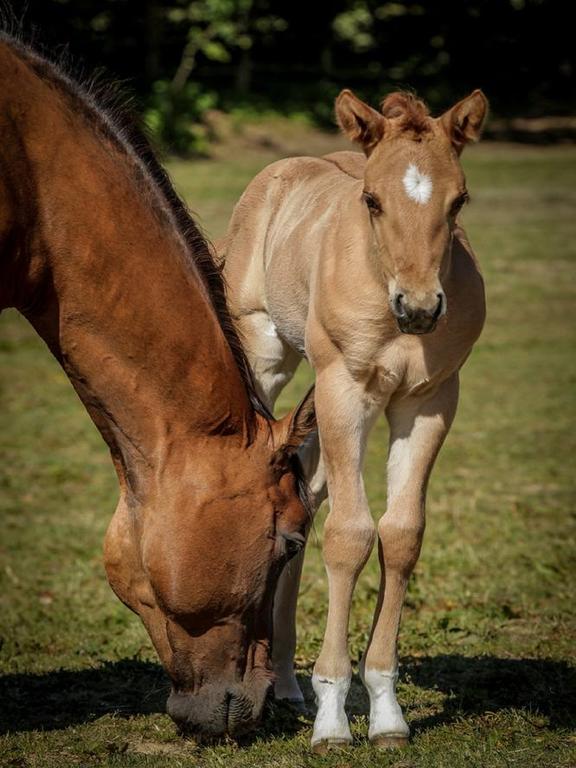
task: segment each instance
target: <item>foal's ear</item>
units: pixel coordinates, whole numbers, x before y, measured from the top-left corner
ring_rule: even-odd
[[[345,89],[338,96],[335,103],[335,110],[337,121],[342,131],[347,138],[361,145],[366,155],[369,156],[374,148],[384,135],[385,119],[382,115],[358,98],[352,91]]]
[[[299,405],[290,413],[272,424],[274,445],[279,447],[275,452],[273,460],[293,455],[300,447],[306,438],[317,428],[314,404],[314,386],[312,386]]]
[[[488,112],[488,100],[481,90],[477,89],[442,115],[439,119],[451,140],[456,151],[460,154],[467,143],[475,142],[479,140],[484,122]]]

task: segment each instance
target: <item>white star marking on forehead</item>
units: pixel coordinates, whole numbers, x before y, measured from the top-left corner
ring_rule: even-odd
[[[422,205],[426,204],[429,200],[431,196],[433,187],[430,176],[420,171],[414,163],[410,163],[403,178],[403,184],[406,192],[409,198]]]

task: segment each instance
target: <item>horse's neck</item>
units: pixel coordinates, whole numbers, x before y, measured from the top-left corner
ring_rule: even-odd
[[[26,158],[28,186],[22,199],[22,180],[5,178],[4,189],[10,190],[12,211],[24,205],[27,221],[13,237],[12,258],[4,261],[6,279],[16,287],[13,301],[39,332],[61,363],[119,462],[129,471],[138,466],[155,467],[176,442],[218,434],[243,433],[251,413],[246,390],[204,286],[195,269],[188,264],[184,245],[163,213],[153,211],[144,194],[137,192],[129,159],[86,129],[81,118],[57,119],[56,111],[48,109],[43,119],[51,131],[39,141],[40,116],[36,115],[33,132],[20,131],[13,155]]]

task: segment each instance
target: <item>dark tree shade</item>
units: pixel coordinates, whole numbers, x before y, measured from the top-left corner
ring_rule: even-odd
[[[190,78],[218,95],[220,105],[225,107],[241,99],[287,109],[311,109],[319,115],[330,115],[333,95],[346,85],[375,100],[397,86],[414,88],[436,108],[442,108],[474,87],[482,87],[487,93],[497,114],[526,116],[573,112],[576,97],[572,26],[568,18],[570,3],[560,0],[407,0],[376,2],[369,0],[335,0],[329,3],[300,3],[289,0],[232,0],[220,3],[232,21],[244,20],[236,29],[250,28],[250,43],[241,44],[240,33],[214,38],[227,55],[211,56],[209,47],[196,53]],[[193,22],[183,14],[192,5],[191,0],[28,0],[12,3],[17,17],[24,6],[24,28],[37,27],[39,39],[49,47],[68,45],[73,58],[84,62],[86,70],[104,66],[115,78],[126,79],[145,103],[155,80],[173,80]],[[209,18],[216,0],[195,0],[196,6],[205,7]],[[281,20],[273,31],[261,21],[272,15]]]

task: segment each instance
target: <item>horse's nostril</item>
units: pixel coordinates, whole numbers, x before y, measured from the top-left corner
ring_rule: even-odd
[[[254,724],[253,711],[253,704],[245,695],[239,694],[230,694],[227,709],[227,725],[230,733],[236,733],[248,730],[252,728]]]

